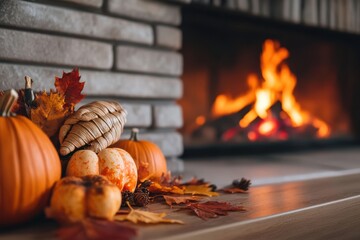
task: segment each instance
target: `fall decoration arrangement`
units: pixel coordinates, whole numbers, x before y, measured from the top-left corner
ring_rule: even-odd
[[[194,178],[187,182],[183,182],[180,176],[172,178],[167,169],[166,160],[160,148],[152,142],[138,139],[139,129],[132,129],[130,140],[119,140],[126,122],[126,111],[119,103],[112,101],[98,101],[86,104],[75,111],[76,104],[84,98],[82,92],[85,83],[80,81],[80,71],[76,68],[68,73],[64,72],[61,78],[55,76],[55,89],[36,93],[32,88],[33,81],[29,76],[25,76],[25,88],[17,91],[0,92],[0,226],[15,224],[28,220],[44,210],[49,201],[49,205],[45,211],[47,217],[54,219],[64,226],[58,231],[61,239],[129,239],[136,235],[136,230],[122,221],[129,221],[135,224],[155,224],[164,223],[187,224],[179,220],[166,218],[165,213],[154,213],[140,208],[156,202],[175,209],[192,212],[203,220],[225,215],[230,211],[245,211],[244,207],[220,201],[210,201],[206,199],[224,194],[246,193],[251,183],[248,179],[236,180],[228,187],[216,191],[216,186],[201,179]],[[61,168],[59,154],[64,161],[63,172],[65,177],[61,179]]]

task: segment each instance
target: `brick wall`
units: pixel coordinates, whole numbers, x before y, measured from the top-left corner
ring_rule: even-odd
[[[124,105],[128,112],[127,130],[122,138],[128,137],[128,128],[137,127],[143,129],[142,137],[156,142],[162,149],[167,157],[173,159],[182,154],[183,149],[182,136],[175,129],[182,126],[182,111],[175,101],[182,96],[182,83],[180,79],[182,72],[182,56],[177,52],[181,47],[181,32],[178,27],[181,21],[180,8],[170,3],[142,0],[77,0],[39,1],[0,0],[0,89],[23,88],[23,75],[30,75],[36,82],[33,88],[40,90],[53,88],[54,75],[61,76],[63,70],[69,70],[75,66],[79,66],[82,79],[86,81],[84,92],[87,96],[84,103],[97,99],[116,99]]]

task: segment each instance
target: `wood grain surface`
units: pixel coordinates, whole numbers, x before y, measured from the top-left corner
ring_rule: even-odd
[[[185,221],[184,225],[170,225],[166,224],[154,225],[131,225],[139,229],[139,239],[360,239],[360,174],[345,176],[262,186],[250,188],[249,193],[245,194],[228,194],[213,198],[210,200],[228,201],[234,204],[243,204],[246,208],[247,212],[232,212],[227,216],[205,221],[185,211],[177,211],[164,204],[151,204],[146,208],[151,211],[168,213],[168,217]],[[4,230],[0,231],[0,239],[55,239],[56,224],[42,221],[13,229]]]

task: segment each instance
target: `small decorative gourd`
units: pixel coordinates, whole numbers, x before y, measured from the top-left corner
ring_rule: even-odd
[[[121,206],[121,193],[117,186],[111,183],[106,177],[98,175],[89,175],[81,178],[75,177],[65,177],[56,183],[50,203],[50,207],[46,209],[46,213],[47,217],[55,219],[61,223],[72,223],[80,221],[88,217],[101,218],[101,219],[112,220],[114,216]]]
[[[120,191],[127,191],[134,192],[136,187],[138,178],[136,165],[132,157],[125,150],[117,148],[108,148],[101,151],[97,154],[90,150],[80,150],[74,153],[71,158],[68,164],[66,172],[66,176],[71,176],[80,177],[92,174],[99,174],[105,176],[113,183],[118,186]]]
[[[121,148],[127,151],[133,158],[137,167],[138,171],[138,179],[142,182],[148,179],[156,181],[160,180],[161,176],[167,174],[167,167],[166,160],[160,148],[155,144],[149,141],[142,140],[138,140],[138,134],[139,130],[135,128],[131,131],[131,136],[129,140],[120,140],[111,147],[116,147]]]
[[[20,223],[29,220],[44,210],[50,196],[50,191],[55,182],[60,179],[61,173],[61,166],[59,157],[55,148],[46,134],[30,120],[23,116],[11,116],[10,111],[17,100],[18,94],[14,89],[5,93],[0,99],[0,201],[0,227]]]

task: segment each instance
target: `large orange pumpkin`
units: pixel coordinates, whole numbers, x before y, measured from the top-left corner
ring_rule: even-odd
[[[142,181],[148,179],[156,181],[160,180],[161,176],[167,173],[167,169],[166,160],[162,152],[159,147],[155,144],[149,141],[142,140],[138,140],[138,134],[139,130],[135,128],[131,131],[131,136],[129,140],[121,140],[111,146],[121,148],[127,151],[133,158],[137,167],[139,180]]]
[[[29,220],[41,212],[45,207],[48,201],[50,195],[50,191],[55,182],[60,179],[61,171],[60,159],[55,148],[43,131],[27,118],[22,116],[14,116],[10,117],[10,110],[17,99],[17,94],[13,89],[3,95],[0,101],[0,202],[0,227],[20,223]]]

